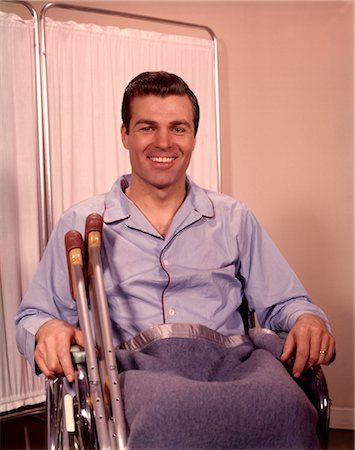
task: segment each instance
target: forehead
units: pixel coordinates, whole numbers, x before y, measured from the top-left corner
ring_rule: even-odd
[[[181,119],[193,122],[193,108],[190,100],[187,95],[171,95],[164,97],[153,95],[149,95],[145,96],[141,96],[133,98],[130,105],[131,113],[131,120],[135,121],[136,120],[147,119],[156,120],[166,118],[177,120]]]

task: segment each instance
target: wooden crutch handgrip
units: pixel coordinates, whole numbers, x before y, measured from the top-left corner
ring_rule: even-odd
[[[65,236],[65,243],[67,258],[68,270],[70,282],[71,294],[74,300],[76,300],[77,294],[76,289],[73,282],[72,269],[73,265],[79,265],[84,268],[83,254],[84,256],[84,244],[82,236],[80,232],[76,230],[72,230],[67,232]]]

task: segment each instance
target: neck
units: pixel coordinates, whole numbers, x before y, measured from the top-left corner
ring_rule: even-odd
[[[158,232],[165,238],[175,215],[185,198],[186,194],[186,184],[185,182],[179,186],[170,187],[166,189],[150,188],[152,187],[141,189],[137,186],[132,179],[131,185],[126,189],[125,193],[134,203]]]

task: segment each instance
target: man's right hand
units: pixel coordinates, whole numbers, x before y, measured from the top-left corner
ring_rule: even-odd
[[[40,370],[49,378],[64,375],[70,382],[74,380],[74,368],[72,363],[70,351],[71,345],[75,343],[84,348],[83,336],[81,330],[61,320],[57,320],[53,319],[46,322],[39,328],[36,334],[36,346],[34,354],[35,360]]]

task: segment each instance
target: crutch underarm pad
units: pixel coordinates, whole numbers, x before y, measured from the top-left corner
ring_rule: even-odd
[[[88,238],[88,234],[93,231],[97,231],[101,233],[103,225],[103,220],[101,215],[97,213],[93,213],[88,216],[86,220],[85,236],[86,240]]]
[[[80,232],[76,230],[72,230],[68,232],[67,232],[65,236],[65,243],[67,255],[71,250],[79,248],[82,252],[84,252],[84,245],[82,236]]]

